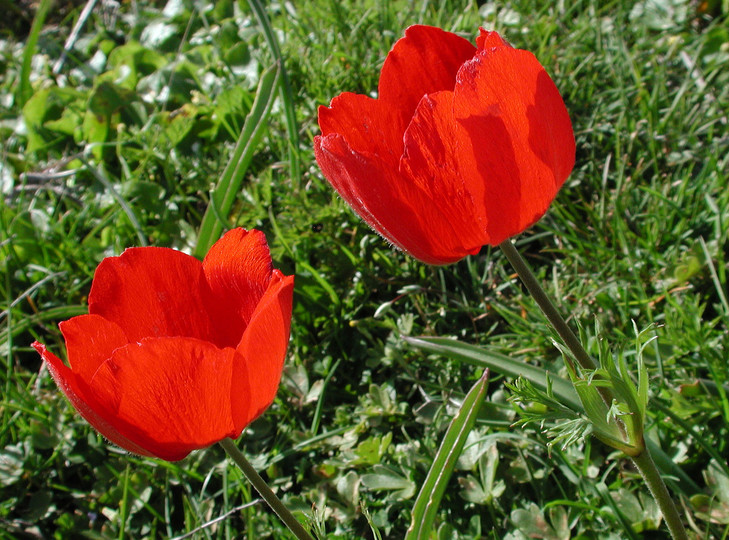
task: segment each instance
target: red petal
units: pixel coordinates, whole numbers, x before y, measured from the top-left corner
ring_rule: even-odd
[[[190,338],[156,338],[129,345],[116,351],[111,359],[101,366],[92,380],[92,390],[97,401],[104,404],[117,431],[158,457],[171,461],[180,460],[193,450],[207,447],[226,437],[237,438],[251,417],[233,418],[249,410],[250,388],[244,360],[234,349],[220,349],[209,343]]]
[[[464,154],[463,149],[469,147],[468,135],[453,117],[453,92],[443,91],[423,97],[405,134],[405,149],[400,166],[403,176],[408,177],[429,196],[424,204],[438,207],[452,226],[451,250],[454,256],[463,257],[466,253],[476,253],[489,239],[485,232],[487,227],[487,218],[481,205],[474,204],[474,196],[483,195],[483,181],[475,169],[472,154]],[[427,212],[427,208],[420,208],[419,213]]]
[[[234,418],[236,429],[241,430],[251,419],[259,416],[274,400],[279,384],[287,349],[289,338],[294,280],[294,276],[285,276],[275,270],[269,287],[256,309],[237,349],[245,359],[251,385],[250,414]]]
[[[215,301],[214,315],[222,337],[218,345],[236,348],[257,305],[269,286],[273,269],[272,261],[265,236],[261,231],[255,230],[247,231],[239,227],[230,231],[212,246],[203,262],[203,268]]]
[[[400,174],[397,169],[382,162],[378,156],[353,151],[341,135],[332,134],[327,136],[315,138],[314,147],[317,161],[324,175],[349,205],[373,228],[387,239],[419,260],[431,264],[445,264],[463,258],[467,253],[463,248],[452,244],[457,237],[447,218],[439,211],[440,204],[433,201],[409,179]]]
[[[131,452],[151,457],[152,453],[120,433],[113,425],[113,417],[108,417],[108,411],[98,403],[86,383],[75,375],[59,358],[46,349],[44,345],[34,341],[32,345],[43,358],[52,376],[59,387],[83,418],[103,436],[113,443]]]
[[[422,97],[428,94],[444,90],[454,90],[457,72],[463,63],[474,56],[476,49],[469,41],[454,34],[435,27],[414,25],[406,29],[404,37],[397,41],[385,60],[381,73],[378,87],[379,99],[388,103],[390,107],[404,118],[404,127],[412,116]]]
[[[209,313],[213,306],[209,305],[211,294],[200,262],[193,257],[172,249],[151,247],[127,249],[121,256],[103,259],[95,273],[89,298],[89,311],[117,324],[122,328],[130,342],[139,341],[144,338],[168,336],[192,337],[210,341],[215,334]]]
[[[65,338],[68,358],[73,373],[88,383],[100,365],[111,357],[115,350],[128,344],[128,340],[124,332],[118,325],[99,316],[90,314],[78,316],[60,323],[59,327]]]
[[[382,102],[360,94],[344,93],[333,99],[329,107],[319,107],[318,114],[319,125],[323,136],[331,134],[339,134],[343,136],[352,150],[377,155],[387,166],[395,168],[402,152],[402,135],[409,120],[400,118],[394,108],[390,109]]]
[[[476,40],[477,46],[479,50],[488,49],[492,49],[497,47],[510,46],[496,31],[488,31],[480,27],[480,34]]]
[[[320,108],[321,137],[315,137],[315,156],[326,178],[354,210],[376,231],[421,261],[432,264],[447,264],[477,251],[485,242],[494,245],[524,230],[542,216],[574,165],[574,139],[569,118],[558,92],[539,62],[529,53],[512,49],[497,33],[481,30],[477,50],[465,40],[436,28],[412,26],[389,54],[381,75],[379,100],[346,93],[332,101],[332,108]],[[393,160],[402,148],[403,152],[396,171]]]
[[[457,71],[464,62],[472,57],[477,49],[466,40],[456,35],[434,27],[417,25],[407,28],[404,38],[398,40],[388,55],[382,68],[379,85],[379,99],[352,93],[344,93],[333,99],[329,107],[319,107],[319,124],[323,136],[336,133],[343,136],[352,150],[374,154],[391,167],[397,167],[403,148],[402,137],[420,99],[426,94],[443,90],[452,90],[455,84]]]
[[[466,132],[466,136],[459,137],[466,153],[471,155],[477,169],[476,175],[485,183],[481,194],[474,193],[476,204],[483,204],[488,220],[489,243],[495,245],[527,228],[544,214],[574,165],[575,147],[574,138],[567,110],[557,89],[543,68],[531,53],[505,46],[481,51],[460,70],[453,103],[455,116]]]

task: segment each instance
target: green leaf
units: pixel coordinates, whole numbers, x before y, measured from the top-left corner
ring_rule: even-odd
[[[577,412],[584,410],[570,381],[552,374],[542,368],[516,360],[500,354],[488,351],[476,346],[463,343],[453,339],[437,337],[402,337],[409,344],[422,350],[443,355],[452,359],[481,367],[486,367],[504,375],[516,378],[521,377],[529,381],[536,387],[542,390],[547,390],[547,374],[551,383],[551,389],[554,395],[561,403]]]
[[[103,144],[107,142],[113,127],[112,118],[119,113],[120,109],[128,104],[132,99],[132,92],[109,81],[102,80],[94,89],[89,98],[83,124],[83,135],[87,143],[93,145],[92,153],[100,161],[103,157]]]
[[[567,515],[562,507],[552,507],[549,511],[549,520],[544,516],[544,512],[535,503],[530,503],[526,509],[520,508],[513,510],[510,517],[515,526],[528,538],[541,538],[547,540],[560,540],[571,538]]]
[[[474,365],[488,367],[502,374],[514,377],[522,377],[530,382],[535,386],[546,390],[547,371],[535,366],[531,365],[494,353],[485,351],[481,348],[451,339],[436,337],[413,337],[403,336],[404,340],[411,345],[425,351],[441,354],[450,358]],[[698,491],[697,485],[683,471],[658,445],[647,439],[646,444],[662,473],[678,478],[682,487],[691,492]],[[574,389],[569,381],[550,373],[549,378],[554,396],[559,399],[562,404],[571,408],[578,413],[584,410]]]
[[[4,486],[8,486],[22,478],[24,471],[24,462],[27,456],[27,447],[22,443],[12,445],[8,445],[0,451],[0,480]]]
[[[446,432],[423,485],[419,493],[413,508],[411,524],[406,535],[406,540],[423,539],[429,538],[430,532],[437,510],[454,468],[468,436],[475,422],[487,389],[489,371],[486,369],[481,377],[471,389],[466,396],[459,411],[454,418]]]
[[[633,540],[638,540],[638,537],[635,532],[629,519],[625,515],[614,499],[607,486],[602,482],[598,482],[596,485],[596,489],[603,499],[612,510],[617,519],[615,520],[621,525],[626,538]]]
[[[491,441],[478,459],[478,466],[479,478],[470,475],[458,480],[463,489],[460,494],[466,500],[473,503],[481,505],[492,504],[493,500],[499,498],[504,492],[506,488],[506,483],[502,480],[497,478],[498,467],[500,460],[499,453],[496,441]],[[475,433],[471,431],[471,436]]]
[[[264,128],[267,124],[267,118],[276,96],[280,71],[279,64],[274,64],[262,74],[254,102],[245,122],[232,156],[213,192],[201,224],[194,255],[201,259],[219,237],[223,229],[227,224],[227,216],[233,204]]]
[[[615,423],[610,420],[610,410],[603,400],[598,390],[602,381],[596,378],[584,379],[579,377],[575,372],[571,372],[572,381],[583,405],[586,414],[593,426],[595,434],[608,445],[618,448],[619,446],[624,445],[620,431]]]
[[[362,475],[361,480],[363,485],[367,488],[373,491],[391,491],[393,496],[399,500],[409,499],[415,492],[417,485],[411,480],[401,475],[396,471],[389,467],[379,464],[371,469],[375,472]]]
[[[141,78],[152,74],[166,66],[168,62],[162,54],[144,47],[137,41],[131,41],[113,49],[109,54],[107,64],[113,75],[113,80],[119,85],[131,90],[136,89],[137,84]]]
[[[32,87],[30,81],[30,76],[32,68],[32,60],[35,53],[39,37],[45,21],[46,16],[52,4],[51,0],[41,0],[38,6],[26,44],[23,54],[18,89],[18,101],[21,107],[30,99],[32,92]]]
[[[82,112],[85,108],[81,93],[71,88],[61,88],[53,86],[39,90],[27,99],[22,109],[23,116],[28,132],[28,141],[27,152],[34,152],[51,144],[58,138],[59,132],[66,136],[72,134],[76,126],[70,125],[74,122],[78,125]]]
[[[285,62],[274,30],[263,4],[260,0],[248,0],[249,5],[253,11],[262,29],[264,36],[274,58],[280,67],[281,81],[281,94],[287,128],[290,169],[291,176],[294,187],[298,187],[301,175],[298,153],[299,149],[299,131],[296,119],[294,97],[289,77],[285,67]]]
[[[360,443],[358,445],[355,451],[357,457],[352,464],[361,465],[372,465],[379,464],[386,452],[392,440],[392,433],[388,433],[383,437],[371,437]]]
[[[215,101],[215,108],[212,116],[215,124],[216,135],[221,124],[229,134],[232,139],[235,139],[240,132],[244,120],[250,109],[252,100],[252,93],[240,86],[233,86],[223,90],[218,96]]]
[[[190,132],[195,125],[198,115],[198,108],[189,102],[172,113],[164,113],[159,115],[159,121],[164,127],[164,132],[173,147],[177,147],[185,138]]]

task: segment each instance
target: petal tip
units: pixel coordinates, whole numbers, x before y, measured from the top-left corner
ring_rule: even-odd
[[[499,47],[510,47],[510,45],[502,38],[498,32],[494,31],[489,31],[480,26],[479,31],[479,35],[476,40],[478,50],[491,49]]]

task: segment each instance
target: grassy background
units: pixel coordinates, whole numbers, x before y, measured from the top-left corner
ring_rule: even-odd
[[[474,39],[478,26],[499,30],[514,46],[534,51],[562,92],[574,124],[577,143],[576,168],[546,217],[516,242],[571,320],[586,329],[592,346],[605,339],[633,365],[636,348],[632,322],[659,338],[644,352],[651,376],[649,433],[692,480],[669,481],[697,538],[725,538],[729,533],[729,306],[727,302],[729,246],[729,33],[720,3],[673,0],[541,2],[527,0],[507,2],[306,0],[265,6],[269,35],[248,3],[173,1],[97,5],[63,64],[54,68],[82,6],[51,7],[44,24],[7,26],[0,40],[0,358],[0,535],[12,538],[127,537],[278,538],[286,535],[278,521],[263,509],[240,474],[216,446],[174,464],[130,456],[104,442],[65,401],[29,344],[38,338],[58,354],[64,351],[56,323],[84,311],[93,271],[102,258],[145,243],[191,251],[212,187],[225,169],[253,99],[260,74],[281,54],[288,76],[288,92],[275,105],[229,217],[229,224],[265,231],[277,267],[296,276],[294,323],[286,371],[276,403],[238,442],[289,505],[308,514],[323,538],[402,538],[416,494],[451,417],[479,373],[471,367],[409,348],[399,334],[452,336],[559,372],[561,361],[546,324],[499,252],[488,250],[446,268],[427,267],[390,248],[349,210],[322,179],[311,152],[318,107],[342,91],[373,92],[385,54],[410,23],[433,24]],[[436,523],[438,538],[665,538],[656,510],[639,478],[621,457],[592,439],[564,449],[554,445],[537,429],[511,427],[519,415],[501,376],[493,374],[486,403],[442,503]],[[603,333],[590,332],[597,318]]]

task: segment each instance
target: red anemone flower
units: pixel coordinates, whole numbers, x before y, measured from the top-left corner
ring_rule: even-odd
[[[89,296],[89,314],[74,317],[59,324],[65,339],[70,367],[36,341],[33,346],[41,355],[58,385],[83,417],[108,440],[131,452],[177,462],[193,450],[204,448],[225,438],[237,438],[245,427],[272,403],[278,388],[289,337],[294,278],[274,269],[264,234],[256,230],[233,229],[213,246],[202,263],[193,257],[169,248],[145,247],[127,249],[121,256],[104,259],[96,270]]]
[[[314,141],[316,158],[326,178],[352,208],[378,233],[417,259],[430,264],[447,264],[479,251],[484,244],[496,245],[540,220],[574,166],[575,141],[568,113],[557,88],[532,53],[510,47],[497,33],[481,30],[476,46],[456,35],[431,26],[410,26],[386,57],[380,76],[377,99],[346,92],[333,99],[329,107],[319,107],[320,134]]]

